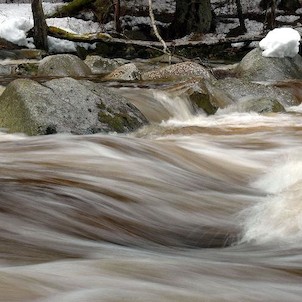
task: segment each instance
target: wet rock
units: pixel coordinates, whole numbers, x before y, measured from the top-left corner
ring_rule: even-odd
[[[230,78],[226,78],[221,80],[217,80],[213,85],[217,88],[228,93],[232,99],[233,99],[237,102],[242,102],[249,99],[260,99],[265,98],[277,100],[281,105],[285,107],[290,106],[299,105],[299,102],[290,91],[273,86],[250,82],[246,79]]]
[[[69,76],[74,77],[81,77],[88,76],[92,73],[90,69],[81,59],[74,55],[68,54],[59,54],[57,55],[48,56],[41,60],[38,69],[38,75],[45,76],[56,76],[65,77]]]
[[[103,78],[106,80],[114,80],[127,81],[131,81],[140,80],[141,78],[141,74],[137,67],[134,63],[130,63],[128,64],[122,65],[106,76]]]
[[[70,78],[61,78],[46,82],[42,85],[32,80],[26,79],[18,79],[9,84],[3,93],[0,97],[0,128],[7,128],[9,132],[21,132],[31,135],[40,135],[58,133],[87,134],[112,131],[119,132],[128,132],[134,130],[147,123],[145,118],[138,109],[121,96],[111,92],[106,88],[99,84],[86,81],[80,81]]]
[[[0,60],[11,59],[17,59],[17,56],[14,51],[12,51],[0,49]]]
[[[280,112],[285,112],[285,108],[275,99],[272,99],[264,97],[265,98],[254,99],[248,100],[241,103],[240,104],[240,112],[255,112],[259,113]]]
[[[236,72],[239,77],[243,77],[251,81],[276,81],[288,79],[302,79],[302,58],[299,54],[292,58],[287,57],[283,58],[279,58],[263,57],[262,52],[258,47],[248,53],[241,61],[236,69]]]
[[[88,55],[90,56],[87,56],[84,62],[85,62],[87,66],[89,66],[93,74],[100,74],[112,72],[112,71],[121,66],[130,62],[130,61],[120,58],[114,59],[104,58],[100,56],[92,55]]]
[[[16,68],[14,72],[19,75],[32,76],[37,75],[38,71],[38,66],[40,65],[36,62],[28,62],[24,63],[21,63],[16,66]]]
[[[179,63],[151,71],[146,72],[142,74],[142,80],[164,80],[185,79],[190,78],[198,76],[210,80],[214,80],[214,76],[206,68],[196,62],[185,62]]]
[[[14,74],[15,66],[11,64],[0,64],[0,75],[9,75]]]

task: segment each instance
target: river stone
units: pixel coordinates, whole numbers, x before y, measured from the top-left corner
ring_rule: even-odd
[[[236,70],[237,75],[245,78],[251,81],[276,81],[290,79],[302,79],[302,57],[299,55],[297,55],[293,58],[286,57],[282,58],[262,57],[262,51],[258,47],[249,52],[241,61],[238,66]]]
[[[210,80],[214,80],[214,76],[207,69],[201,65],[197,63],[188,61],[189,62],[184,62],[171,65],[158,69],[146,72],[142,74],[142,80],[165,80],[186,79],[189,77],[194,77],[198,76]]]
[[[14,73],[16,66],[12,64],[0,64],[0,75],[10,75],[14,74]]]
[[[245,79],[231,78],[224,78],[226,79],[217,80],[214,84],[213,82],[214,87],[218,88],[222,91],[226,91],[235,102],[242,102],[249,99],[258,99],[267,98],[277,100],[281,105],[285,107],[299,105],[299,102],[290,91],[280,88],[273,86],[256,83],[251,82]]]
[[[94,55],[88,55],[85,60],[86,65],[89,66],[93,74],[100,74],[107,73],[111,72],[120,66],[121,66],[125,64],[130,63],[129,61],[121,58],[114,59],[104,58],[100,56]]]
[[[285,108],[275,99],[272,99],[264,97],[265,98],[247,100],[241,103],[240,104],[240,112],[251,112],[251,111],[259,113],[280,112],[285,112]]]
[[[137,67],[134,63],[130,63],[121,66],[117,68],[112,72],[103,78],[106,80],[114,80],[127,81],[131,81],[140,80],[141,78],[141,74]]]
[[[38,75],[42,76],[46,76],[75,77],[81,77],[90,76],[91,72],[90,68],[78,57],[74,55],[68,54],[58,54],[54,55],[48,56],[41,60],[38,69]]]
[[[134,130],[147,123],[145,118],[138,109],[121,96],[111,92],[106,88],[99,84],[83,80],[79,81],[71,78],[61,78],[45,82],[43,85],[35,81],[28,79],[17,79],[10,83],[0,97],[0,128],[7,128],[9,132],[21,132],[31,135],[40,135],[56,133],[88,134],[113,131],[118,132],[126,132]]]

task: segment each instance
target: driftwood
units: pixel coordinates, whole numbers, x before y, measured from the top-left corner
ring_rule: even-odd
[[[48,29],[48,35],[50,36],[75,42],[84,42],[88,43],[103,42],[107,44],[124,45],[129,45],[148,48],[157,48],[160,52],[162,47],[162,43],[157,41],[130,40],[126,39],[116,38],[111,37],[110,35],[105,33],[85,34],[76,34],[60,29],[56,27],[50,26]],[[218,45],[244,42],[244,43],[248,44],[254,41],[259,41],[264,38],[264,34],[251,36],[246,35],[235,37],[217,39],[190,41],[172,41],[166,42],[167,47],[174,49],[180,47],[197,47]]]
[[[81,42],[90,43],[92,44],[96,42],[107,42],[113,38],[108,34],[104,33],[83,34],[75,34],[56,27],[50,26],[48,28],[48,35],[57,38],[71,41],[76,42]]]

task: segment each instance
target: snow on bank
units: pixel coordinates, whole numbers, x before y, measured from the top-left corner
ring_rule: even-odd
[[[31,5],[22,3],[23,4],[0,4],[0,37],[1,37],[20,46],[24,46],[30,48],[34,48],[33,39],[26,37],[26,32],[33,27],[33,23]],[[96,32],[100,30],[100,25],[96,22],[80,20],[75,18],[52,18],[47,20],[47,24],[53,26],[59,27],[73,33],[81,34],[86,33]],[[94,47],[95,46],[85,43],[76,43],[69,41],[48,37],[50,52],[75,52],[78,44],[86,48]],[[45,15],[53,13],[63,3],[43,3],[43,7]]]

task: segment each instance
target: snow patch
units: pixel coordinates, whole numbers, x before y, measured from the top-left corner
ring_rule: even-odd
[[[298,31],[291,28],[276,28],[268,33],[266,37],[259,42],[259,45],[262,50],[264,50],[262,54],[265,57],[277,57],[281,58],[286,57],[293,57],[298,54],[299,50],[299,42],[301,38]]]
[[[26,38],[26,32],[33,27],[33,21],[27,18],[23,17],[18,17],[20,18],[15,18],[5,19],[5,20],[1,22],[0,29],[0,37],[1,37],[11,42],[20,46],[25,46],[29,48],[34,48],[34,46],[31,39]]]

